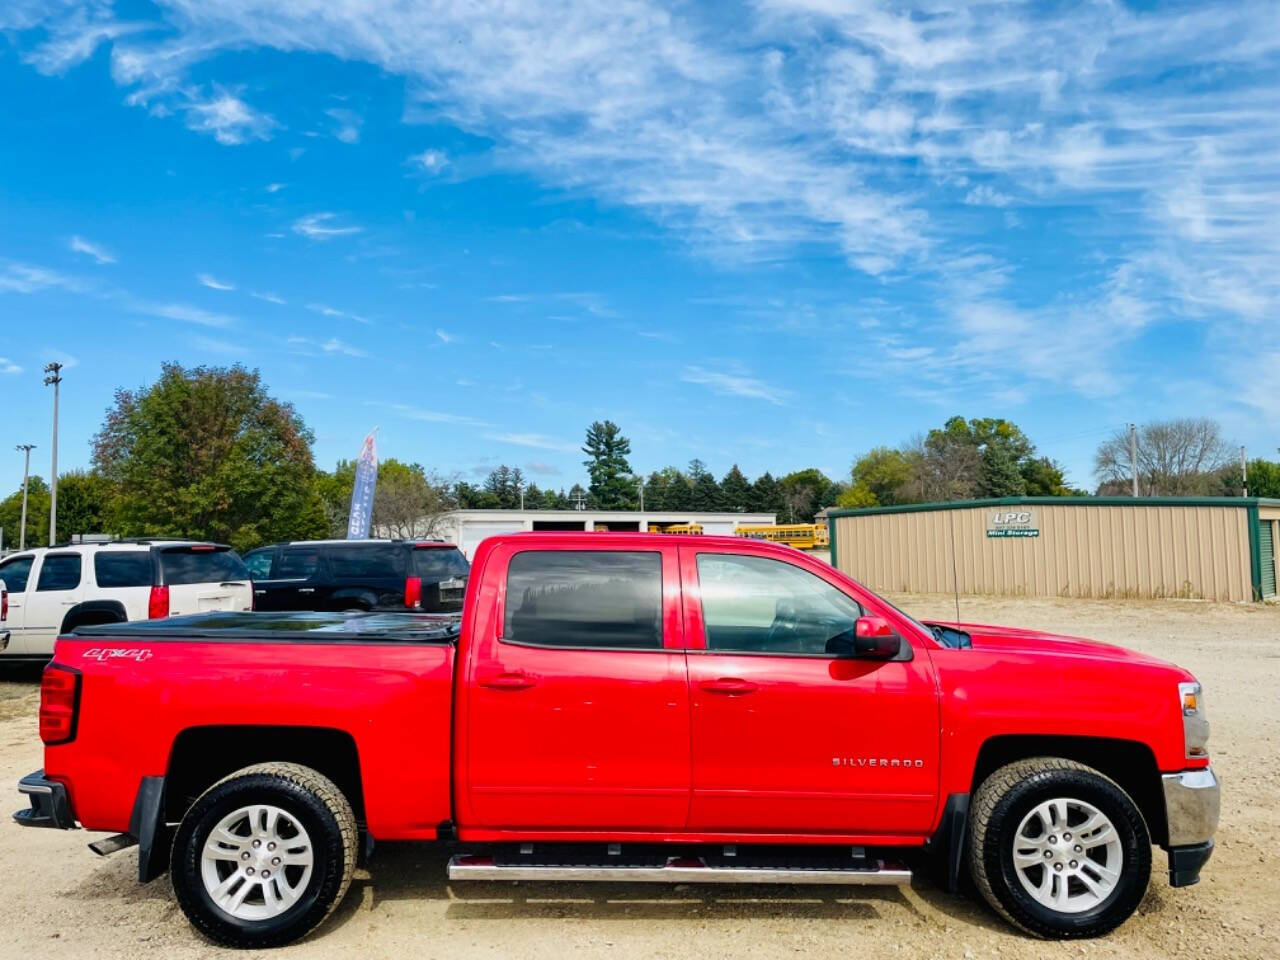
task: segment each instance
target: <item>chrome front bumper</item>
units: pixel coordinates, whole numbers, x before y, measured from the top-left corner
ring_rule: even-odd
[[[1220,812],[1220,785],[1211,768],[1207,768],[1163,775],[1162,780],[1168,828],[1168,847],[1198,845],[1211,841],[1218,825]]]

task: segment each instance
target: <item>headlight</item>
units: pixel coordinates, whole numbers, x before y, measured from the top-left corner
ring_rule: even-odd
[[[1209,734],[1209,726],[1206,718],[1204,698],[1201,685],[1197,682],[1185,682],[1179,684],[1178,689],[1184,729],[1185,754],[1186,758],[1202,758],[1208,756],[1207,745]]]

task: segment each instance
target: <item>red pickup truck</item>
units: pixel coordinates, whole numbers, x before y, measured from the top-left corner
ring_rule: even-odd
[[[885,884],[931,869],[953,890],[966,870],[994,909],[1023,930],[1044,937],[1087,937],[1113,929],[1134,911],[1148,886],[1153,843],[1167,850],[1171,885],[1193,885],[1212,851],[1220,791],[1208,760],[1202,690],[1185,670],[1137,653],[1084,640],[996,627],[918,622],[831,567],[789,547],[735,538],[533,533],[487,539],[478,550],[461,615],[225,613],[96,627],[60,639],[42,682],[40,720],[46,768],[20,781],[31,805],[14,816],[26,825],[120,832],[91,846],[102,854],[137,843],[142,882],[169,869],[178,901],[194,925],[217,942],[245,946],[281,945],[308,933],[334,909],[375,839],[449,844],[449,878]]]

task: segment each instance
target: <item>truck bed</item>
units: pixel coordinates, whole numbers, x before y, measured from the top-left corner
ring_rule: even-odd
[[[360,813],[373,835],[403,839],[435,839],[437,826],[450,818],[450,749],[453,671],[460,618],[456,615],[283,613],[279,614],[218,613],[142,622],[86,627],[59,641],[55,661],[82,674],[80,723],[73,742],[46,750],[46,772],[52,776],[75,773],[70,800],[79,820],[90,830],[127,831],[141,777],[164,777],[174,785],[171,757],[192,737],[233,735],[252,745],[256,727],[326,729],[353,742],[363,796],[359,798]],[[93,791],[75,791],[74,783],[93,783]]]

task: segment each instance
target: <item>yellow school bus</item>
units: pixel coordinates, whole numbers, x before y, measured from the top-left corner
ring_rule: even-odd
[[[810,549],[829,546],[829,532],[826,526],[815,524],[783,524],[781,525],[760,525],[740,526],[736,528],[735,534],[740,537],[765,540],[772,542],[784,543],[802,549]]]
[[[664,524],[650,523],[648,526],[648,532],[653,533],[659,533],[693,535],[703,535],[703,529],[701,525],[696,523],[684,524]]]

